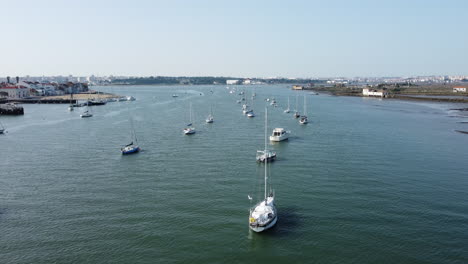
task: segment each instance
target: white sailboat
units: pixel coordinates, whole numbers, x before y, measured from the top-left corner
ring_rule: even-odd
[[[247,117],[251,118],[255,117],[254,110],[253,112],[254,101],[252,96],[251,106],[252,105],[250,109],[251,110],[248,110],[246,114],[247,116]]]
[[[214,121],[212,107],[212,105],[210,105],[210,113],[206,119],[206,121],[205,119],[206,123],[213,123]]]
[[[79,116],[82,118],[88,118],[94,116],[90,113],[89,108],[89,99],[88,99],[86,104],[86,108],[85,112],[84,112]]]
[[[295,109],[294,118],[298,118],[300,117],[300,113],[298,111],[298,96],[296,93],[296,105]]]
[[[256,232],[261,232],[266,230],[274,226],[278,219],[277,211],[276,207],[274,203],[274,192],[270,189],[269,195],[267,192],[267,178],[268,159],[265,160],[264,181],[264,198],[252,208],[250,209],[249,222],[249,228]],[[265,109],[265,148],[264,150],[266,154],[267,152],[267,109]],[[253,199],[249,196],[248,196],[249,200]]]
[[[288,107],[285,111],[284,109],[284,113],[290,113],[290,99],[288,95]]]
[[[308,122],[306,107],[306,97],[304,94],[304,109],[303,114],[300,118],[299,123],[302,124],[307,124]]]
[[[122,155],[126,155],[136,153],[140,151],[140,147],[139,147],[137,138],[135,132],[133,124],[133,119],[130,120],[131,124],[131,130],[132,140],[130,144],[128,144],[122,148],[121,147],[121,151]]]
[[[189,135],[197,133],[196,132],[195,128],[192,125],[192,103],[190,103],[189,110],[189,124],[187,124],[187,127],[183,130],[185,135]]]

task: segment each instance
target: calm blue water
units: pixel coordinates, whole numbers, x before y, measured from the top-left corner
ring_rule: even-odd
[[[454,130],[468,130],[468,115],[448,109],[468,107],[462,104],[426,103],[351,97],[317,96],[289,90],[285,85],[273,86],[237,86],[250,94],[254,88],[257,96],[253,107],[257,115],[253,120],[243,116],[235,94],[229,94],[224,86],[134,86],[94,87],[99,90],[137,97],[136,102],[118,102],[92,108],[94,118],[80,119],[80,107],[69,113],[66,105],[25,105],[25,116],[0,117],[9,132],[0,136],[0,263],[347,263],[468,263],[468,136]],[[270,129],[282,126],[293,133],[289,141],[270,145],[278,154],[278,160],[270,166],[272,184],[276,192],[279,220],[276,227],[262,234],[251,233],[248,228],[249,194],[259,199],[262,192],[263,166],[255,163],[255,151],[263,148],[264,100],[268,97],[275,97],[280,107],[268,106]],[[300,111],[306,94],[310,124],[303,126],[283,111],[289,95],[293,107],[298,94]],[[122,157],[118,149],[130,141],[130,118],[134,119],[134,127],[143,151],[135,155]],[[192,102],[197,134],[185,137],[181,131],[188,120],[188,104]],[[212,103],[216,123],[204,124]]]

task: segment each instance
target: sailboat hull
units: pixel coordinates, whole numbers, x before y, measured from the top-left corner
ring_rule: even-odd
[[[195,134],[196,130],[195,132],[195,129],[191,128],[186,128],[188,129],[184,129],[184,134],[187,135]]]
[[[121,150],[122,154],[122,155],[126,155],[136,153],[140,151],[140,147],[138,146],[134,147],[128,147],[124,148]]]
[[[255,226],[249,225],[250,229],[257,233],[262,232],[268,229],[269,229],[274,226],[277,222],[278,217],[276,215],[275,218],[270,222],[267,225],[263,226]]]

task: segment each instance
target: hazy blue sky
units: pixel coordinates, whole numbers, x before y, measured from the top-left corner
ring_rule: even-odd
[[[398,76],[444,74],[468,74],[468,1],[444,0],[338,1],[334,0],[320,1],[220,1],[195,0],[191,1],[143,1],[93,0],[45,1],[0,0],[0,31],[1,37],[0,76],[33,75],[109,75],[181,75],[196,76],[201,75],[253,77],[285,76],[290,77],[361,76]]]

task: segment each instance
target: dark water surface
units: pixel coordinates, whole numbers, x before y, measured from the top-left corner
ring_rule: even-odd
[[[82,119],[78,116],[84,109],[67,112],[67,105],[25,105],[25,116],[0,118],[9,133],[0,136],[0,263],[367,263],[468,263],[468,136],[453,130],[468,130],[467,115],[449,109],[467,107],[462,104],[427,103],[313,95],[306,92],[294,92],[283,86],[257,86],[254,107],[257,117],[250,119],[242,115],[237,95],[229,94],[224,86],[191,86],[153,87],[149,86],[97,87],[96,89],[137,97],[135,102],[118,102],[92,107],[94,118]],[[269,106],[270,132],[273,127],[283,127],[292,132],[290,141],[270,145],[278,154],[278,160],[271,165],[271,180],[275,189],[279,219],[276,227],[262,234],[251,233],[248,228],[248,194],[260,198],[263,167],[255,163],[255,151],[263,148],[263,118],[265,97],[275,97],[280,105],[276,108]],[[302,111],[302,95],[307,95],[310,124],[302,126],[289,114],[283,113],[289,95],[293,109],[297,93]],[[143,152],[123,157],[118,150],[130,141],[130,117],[134,118],[134,126]],[[193,104],[197,134],[184,137],[182,130],[188,119],[188,102]],[[204,120],[208,113],[212,102],[215,124],[205,124]],[[253,86],[237,87],[250,95]]]

